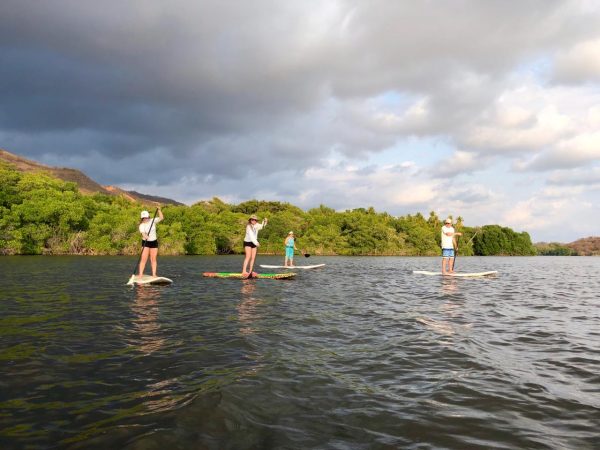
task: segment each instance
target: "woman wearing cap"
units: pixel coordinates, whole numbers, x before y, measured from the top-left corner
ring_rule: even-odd
[[[164,219],[162,211],[160,207],[157,208],[158,217],[150,218],[149,212],[145,210],[141,212],[141,218],[139,226],[139,230],[142,236],[142,246],[143,248],[139,266],[139,277],[143,276],[144,270],[149,255],[150,257],[152,274],[153,278],[157,276],[157,265],[158,243],[156,229],[156,224]]]
[[[258,231],[265,227],[268,221],[265,217],[260,225],[258,223],[258,219],[256,215],[252,215],[249,219],[246,228],[246,232],[244,240],[244,246],[245,256],[242,273],[243,277],[248,277],[254,275],[253,268],[258,246],[260,245],[257,239]],[[247,270],[249,266],[249,272]]]
[[[290,231],[284,242],[285,246],[285,255],[284,266],[288,268],[288,261],[289,263],[289,267],[293,267],[294,250],[299,250],[295,246],[295,242],[294,235],[293,231]]]
[[[442,262],[442,275],[449,273],[453,273],[455,251],[456,243],[454,237],[463,235],[457,231],[456,233],[452,225],[452,220],[447,217],[441,231]]]

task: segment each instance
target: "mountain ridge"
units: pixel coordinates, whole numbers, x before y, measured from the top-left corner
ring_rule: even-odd
[[[125,198],[129,201],[154,206],[169,204],[170,205],[183,205],[183,203],[168,198],[144,194],[134,191],[128,191],[118,187],[119,186],[102,185],[98,183],[81,171],[73,168],[49,166],[23,157],[0,148],[0,160],[8,163],[16,167],[18,171],[27,172],[46,172],[64,181],[75,183],[82,194],[87,195],[92,195],[97,193],[114,196],[120,196]]]

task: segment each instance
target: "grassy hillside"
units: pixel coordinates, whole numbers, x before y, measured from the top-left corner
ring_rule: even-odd
[[[15,169],[22,172],[42,173],[46,173],[63,181],[75,183],[82,194],[87,195],[92,195],[97,194],[121,196],[133,202],[137,202],[153,206],[164,204],[182,205],[180,203],[167,198],[157,197],[138,193],[134,191],[126,191],[114,186],[103,186],[93,180],[81,171],[70,168],[61,168],[48,166],[22,157],[0,149],[0,160],[11,165]]]
[[[433,211],[427,218],[420,214],[397,217],[377,212],[372,208],[360,208],[340,212],[324,206],[305,211],[288,203],[253,200],[236,205],[227,204],[216,198],[191,205],[169,205],[163,208],[165,219],[159,226],[160,254],[220,254],[243,253],[242,241],[249,214],[270,218],[268,225],[260,234],[260,253],[283,254],[283,242],[289,230],[296,232],[298,248],[315,255],[439,255],[441,221]],[[138,254],[141,237],[137,230],[141,205],[124,196],[99,193],[84,196],[75,181],[66,182],[51,175],[46,171],[24,171],[0,161],[0,254],[72,254],[97,255]],[[527,234],[496,225],[487,225],[477,229],[466,226],[459,216],[456,228],[464,233],[460,250],[461,255],[531,255],[536,253]]]

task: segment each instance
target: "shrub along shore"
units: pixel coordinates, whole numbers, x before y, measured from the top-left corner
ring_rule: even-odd
[[[290,229],[295,232],[298,248],[315,255],[374,255],[427,256],[439,255],[441,220],[434,211],[425,217],[419,213],[399,217],[377,212],[371,207],[354,209],[340,212],[322,205],[306,211],[288,203],[252,200],[235,205],[215,198],[188,206],[163,206],[165,220],[158,227],[161,255],[206,255],[243,253],[242,243],[245,225],[250,214],[269,218],[268,226],[259,234],[261,254],[283,254],[283,241]],[[43,173],[20,172],[8,164],[0,163],[0,254],[95,255],[135,255],[140,251],[139,214],[143,207],[122,197],[99,194],[89,196],[80,194],[76,184],[60,180]],[[458,244],[460,255],[536,255],[529,234],[497,225],[469,228],[459,216],[455,221],[455,229],[464,233]]]

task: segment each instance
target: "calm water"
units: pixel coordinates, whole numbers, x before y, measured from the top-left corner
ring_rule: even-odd
[[[300,273],[295,280],[226,280],[201,278],[202,270],[239,271],[242,259],[238,256],[160,258],[160,273],[175,279],[172,286],[135,288],[125,287],[135,259],[114,257],[0,257],[0,445],[1,449],[42,448],[109,449],[423,449],[435,448],[560,449],[600,449],[600,258],[569,257],[507,258],[458,258],[458,268],[467,271],[499,270],[500,276],[490,279],[445,279],[412,274],[413,269],[438,270],[438,258],[308,258],[301,263],[326,262],[325,268]],[[275,264],[282,258],[259,257],[259,263]]]

